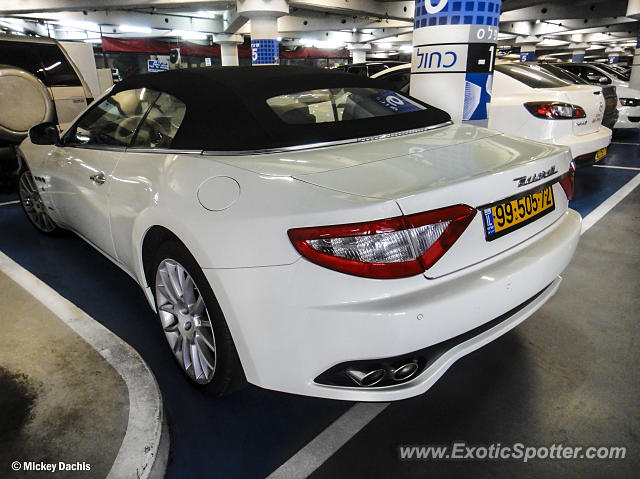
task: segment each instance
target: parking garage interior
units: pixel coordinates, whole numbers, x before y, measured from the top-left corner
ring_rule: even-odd
[[[236,2],[197,0],[36,0],[0,3],[0,327],[0,476],[39,477],[45,470],[58,477],[263,477],[267,478],[338,477],[636,477],[640,465],[638,348],[640,231],[640,2],[636,0],[550,0],[436,1],[240,0]],[[469,125],[561,152],[570,160],[574,192],[567,205],[583,218],[578,245],[555,294],[521,324],[458,360],[424,392],[398,400],[349,400],[294,394],[252,384],[217,398],[202,392],[177,367],[150,303],[153,293],[77,233],[42,235],[32,223],[19,183],[31,160],[23,148],[36,124],[51,123],[59,140],[76,128],[85,111],[117,92],[119,83],[178,70],[240,68],[248,75],[263,64],[313,68],[390,81],[394,71],[403,75],[387,85],[418,105],[436,106],[452,116],[445,128]],[[506,67],[542,82],[550,77],[595,99],[593,110],[575,100],[546,100],[539,85],[499,93],[498,74],[514,82]],[[571,134],[536,136],[535,122],[575,124]],[[432,40],[430,28],[450,26],[450,38]],[[304,163],[320,160],[302,150],[286,154]],[[3,80],[3,75],[27,78],[24,91]],[[515,96],[525,127],[508,111]],[[374,147],[392,135],[360,142]],[[459,304],[472,315],[482,304]],[[351,195],[346,178],[335,190]],[[478,92],[469,111],[468,99],[476,84]],[[381,181],[375,175],[358,179],[363,183]],[[519,95],[531,95],[524,108]],[[376,359],[351,357],[340,362]],[[456,27],[469,28],[459,37]],[[34,173],[37,183],[48,179]]]

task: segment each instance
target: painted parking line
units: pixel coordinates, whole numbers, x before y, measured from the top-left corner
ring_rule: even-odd
[[[127,427],[122,444],[107,478],[133,477],[151,479],[163,477],[165,473],[169,450],[169,434],[162,399],[158,385],[148,366],[132,347],[27,270],[0,251],[0,270],[40,302],[103,357],[123,379],[127,387],[129,399],[129,411]]]
[[[355,405],[335,421],[321,433],[270,475],[267,479],[283,479],[308,477],[371,421],[390,405],[390,403],[356,403]],[[640,184],[640,173],[623,186],[595,209],[583,218],[581,235],[587,231],[629,194]]]
[[[640,167],[630,167],[611,165],[593,165],[594,167],[603,168],[608,168],[626,170],[640,171]]]
[[[612,209],[629,194],[640,184],[640,173],[632,179],[597,207],[583,219],[581,234],[583,234]]]
[[[385,409],[390,403],[357,403],[341,416],[309,443],[275,471],[266,478],[268,479],[295,479],[309,476],[359,431]]]
[[[612,141],[611,144],[615,144],[630,145],[640,145],[640,143],[632,142],[628,142]]]
[[[4,206],[16,204],[20,203],[19,199],[14,201],[12,201],[4,202],[0,203],[0,206]]]

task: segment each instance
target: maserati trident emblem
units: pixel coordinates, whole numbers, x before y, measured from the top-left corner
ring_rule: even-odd
[[[522,187],[539,181],[545,178],[549,177],[553,175],[557,172],[555,165],[548,169],[527,177],[527,176],[518,177],[513,180],[517,182],[517,187]]]

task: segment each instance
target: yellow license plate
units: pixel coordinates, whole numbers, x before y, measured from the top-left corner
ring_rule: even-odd
[[[606,147],[597,151],[595,155],[595,160],[596,162],[605,157],[607,153],[607,149]]]
[[[494,205],[483,210],[486,239],[490,241],[532,222],[554,210],[555,207],[552,186],[548,186],[543,189],[528,194],[516,196]]]

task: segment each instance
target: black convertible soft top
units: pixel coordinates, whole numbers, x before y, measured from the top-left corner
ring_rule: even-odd
[[[347,73],[316,68],[292,66],[260,66],[256,67],[213,67],[188,69],[136,75],[117,83],[113,89],[113,93],[126,90],[144,87],[173,95],[186,104],[186,115],[170,147],[176,149],[215,151],[239,151],[268,149],[358,138],[408,130],[440,124],[449,121],[451,117],[445,112],[429,105],[426,110],[393,115],[345,121],[308,124],[287,124],[267,105],[266,100],[275,96],[317,89],[352,87],[391,89],[388,83]]]

